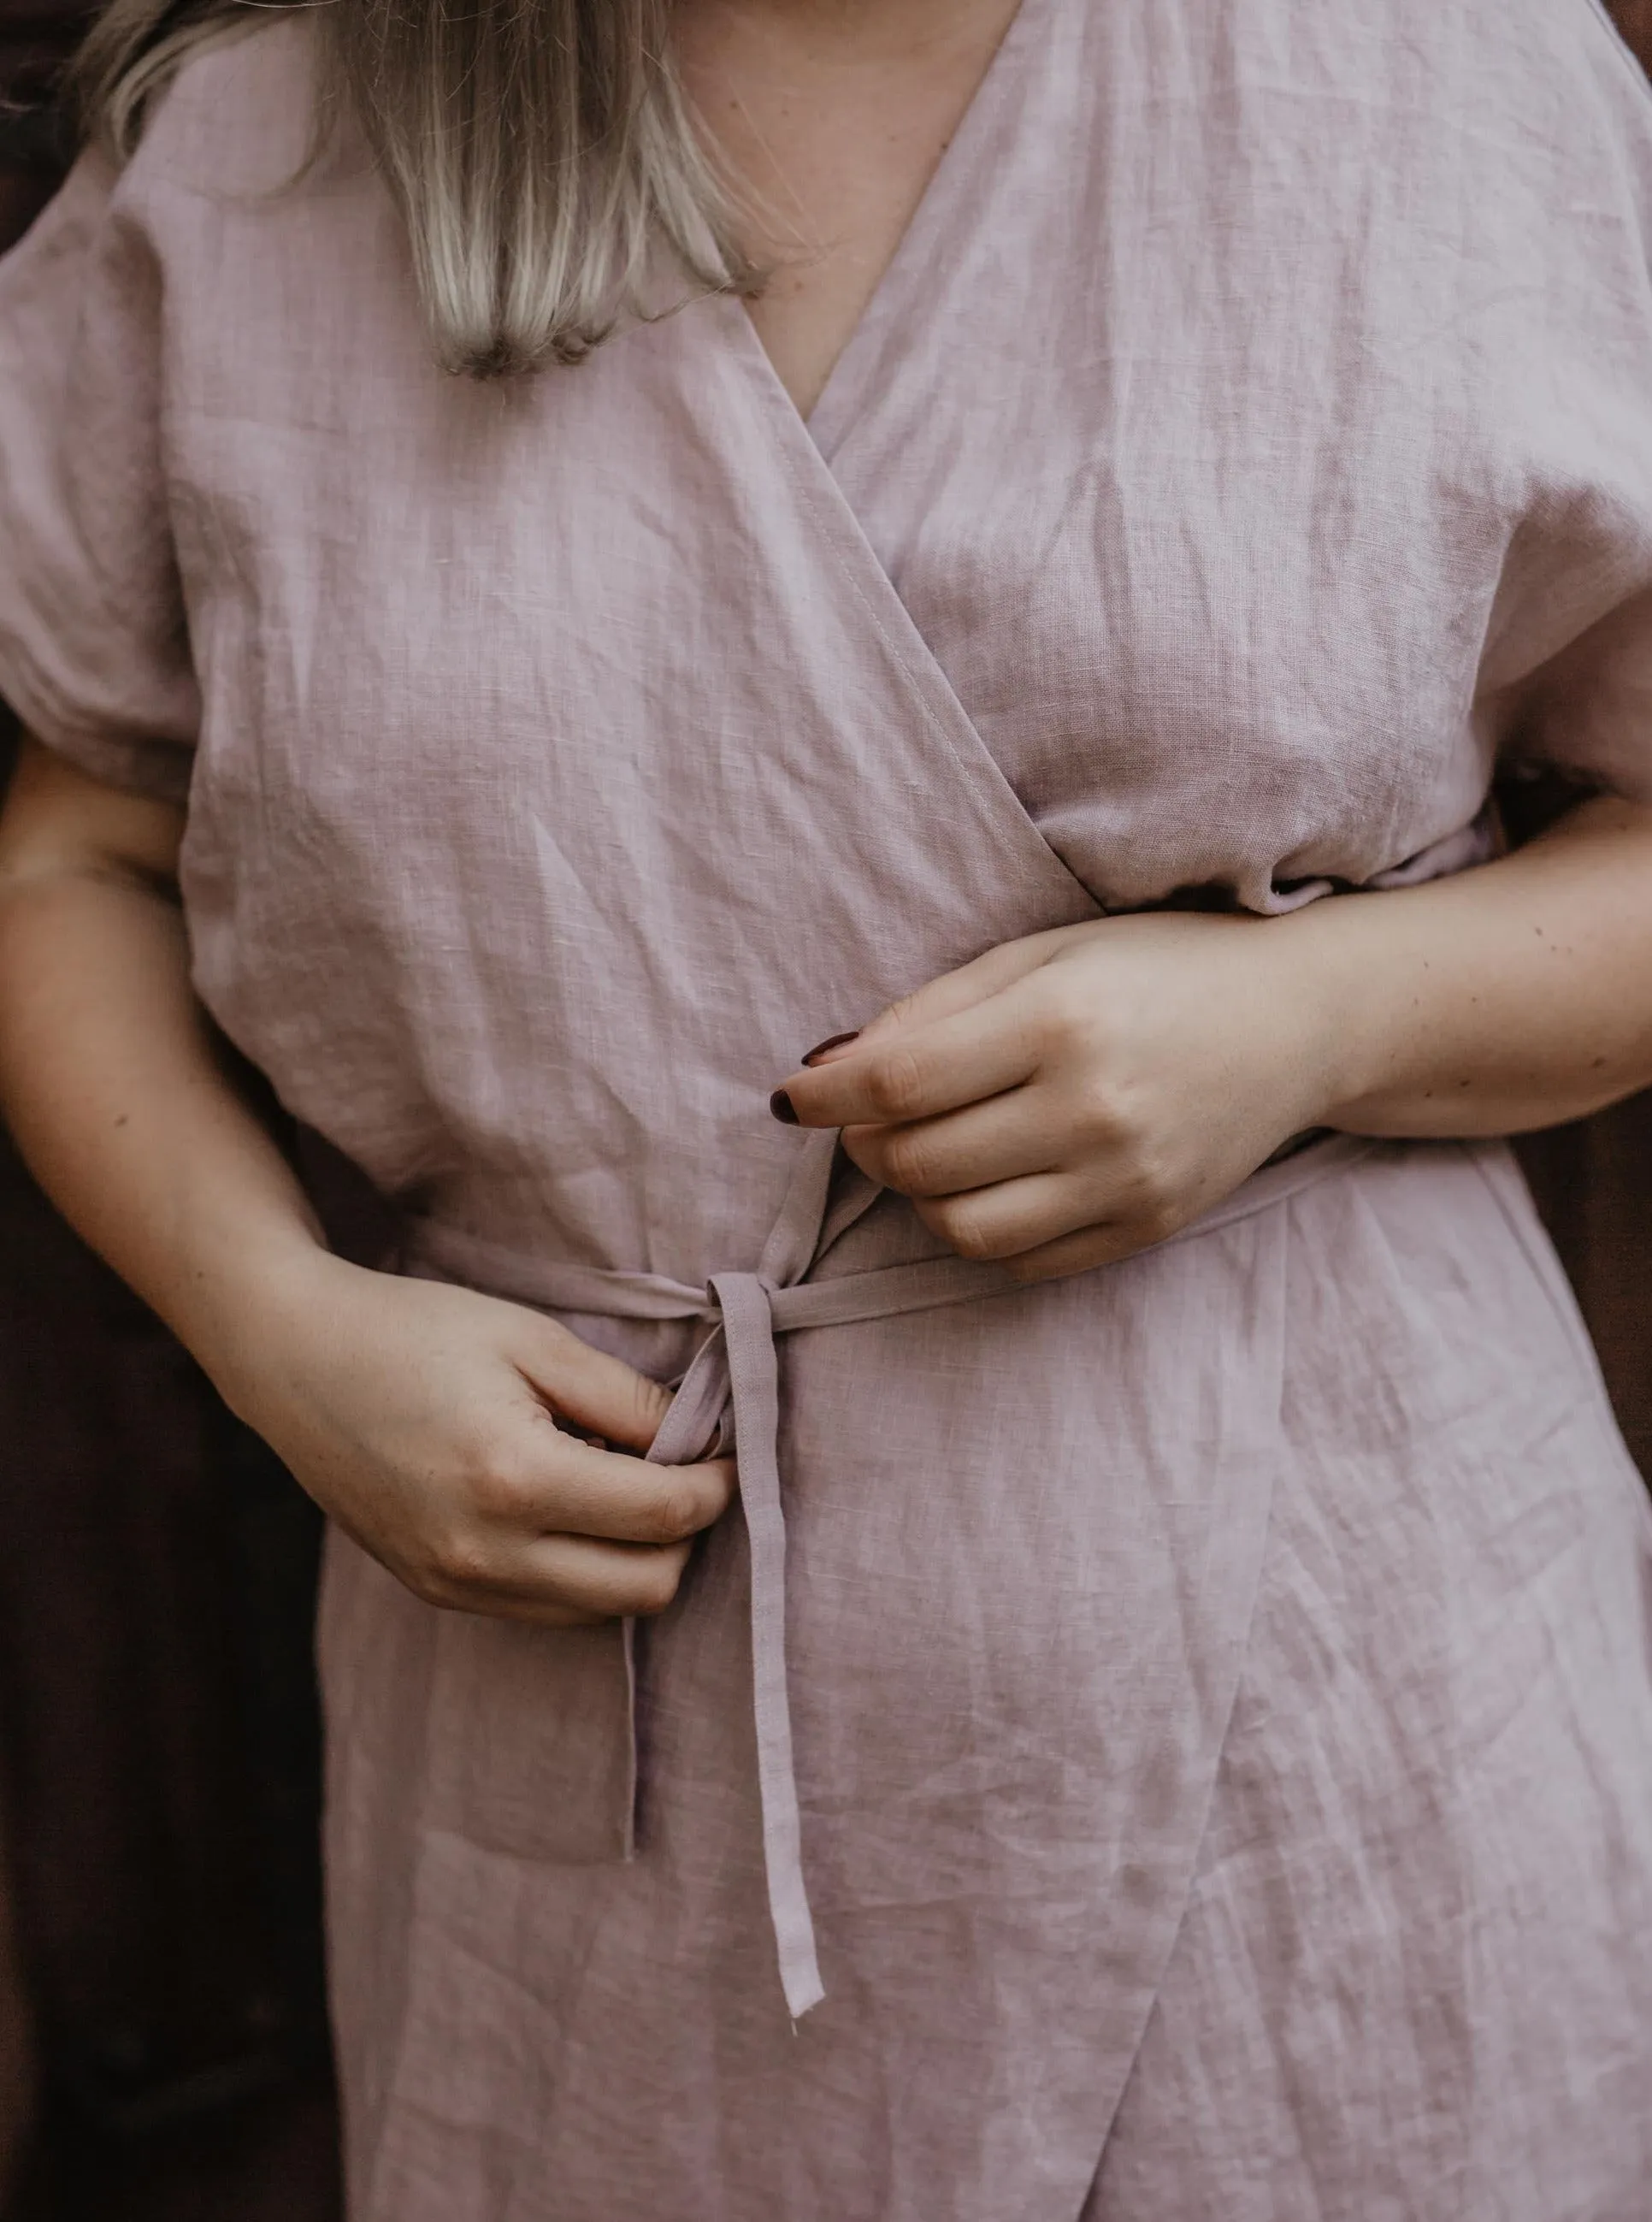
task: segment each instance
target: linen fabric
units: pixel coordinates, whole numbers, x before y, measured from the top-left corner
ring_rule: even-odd
[[[1652,97],[1592,0],[1028,0],[808,427],[797,417],[737,303],[703,300],[621,333],[581,368],[482,389],[432,367],[394,210],[348,135],[309,165],[309,34],[290,19],[191,63],[119,179],[90,156],[0,275],[0,689],[47,743],[112,782],[189,803],[183,882],[199,992],[291,1109],[356,1158],[407,1218],[406,1265],[554,1307],[578,1333],[673,1379],[706,1331],[661,1290],[751,1290],[809,1142],[767,1118],[766,1093],[805,1045],[1001,940],[1157,901],[1230,901],[1256,912],[1464,866],[1487,853],[1492,770],[1529,762],[1652,800],[1645,608],[1652,587]],[[1652,1527],[1565,1284],[1500,1148],[1385,1146],[1277,1169],[1197,1233],[1100,1273],[779,1334],[773,1450],[786,1555],[756,1583],[738,1516],[705,1539],[673,1610],[645,1630],[551,1633],[429,1610],[335,1535],[322,1611],[335,1998],[356,2222],[1632,2222],[1652,2181]],[[773,1648],[751,1666],[753,1588],[781,1604],[797,1846],[825,1999],[792,2027],[768,1913],[754,1705],[773,1704]],[[837,1183],[804,1252],[809,1288],[942,1262],[906,1207]]]

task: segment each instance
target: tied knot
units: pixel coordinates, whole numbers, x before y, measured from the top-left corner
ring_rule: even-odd
[[[815,1132],[804,1141],[780,1214],[754,1269],[714,1273],[703,1289],[654,1275],[537,1259],[526,1268],[515,1253],[424,1222],[416,1248],[428,1265],[442,1265],[473,1283],[560,1311],[642,1320],[710,1322],[710,1331],[683,1377],[648,1456],[657,1464],[690,1464],[728,1447],[727,1427],[732,1413],[751,1565],[751,1649],[759,1788],[767,1892],[785,1997],[794,2022],[823,1997],[803,1868],[785,1659],[785,1529],[779,1467],[778,1335],[899,1316],[1016,1293],[1016,1285],[998,1265],[938,1255],[810,1280],[811,1271],[874,1200],[878,1191],[857,1175],[831,1202],[835,1137]],[[1373,1152],[1376,1143],[1337,1135],[1272,1164],[1163,1246],[1194,1240],[1270,1208]],[[633,1712],[626,1849],[634,1849],[636,1748]],[[626,1622],[624,1650],[633,1701],[635,1691],[635,1623]]]

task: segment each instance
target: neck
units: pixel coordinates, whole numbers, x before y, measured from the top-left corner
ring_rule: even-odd
[[[702,35],[738,37],[743,42],[804,53],[818,61],[879,62],[956,46],[973,47],[985,37],[995,41],[1015,12],[1015,0],[677,0],[679,14],[699,23]]]

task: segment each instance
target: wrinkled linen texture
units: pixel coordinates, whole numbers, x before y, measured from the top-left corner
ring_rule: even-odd
[[[1028,0],[809,425],[791,407],[737,303],[704,300],[623,331],[584,367],[484,390],[432,367],[395,213],[347,133],[307,167],[309,32],[290,18],[191,62],[119,179],[89,156],[0,276],[0,689],[47,744],[108,781],[189,803],[182,877],[198,990],[231,1039],[405,1214],[406,1265],[554,1309],[577,1332],[672,1379],[713,1321],[669,1293],[723,1286],[757,1385],[768,1360],[760,1266],[808,1142],[767,1119],[765,1093],[808,1044],[1007,938],[1173,897],[1264,911],[1467,866],[1487,853],[1491,775],[1523,760],[1652,800],[1652,96],[1590,0]],[[792,1791],[824,2001],[792,2026],[769,1918],[758,1774],[746,1528],[725,1519],[629,1663],[619,1629],[554,1634],[429,1610],[335,1535],[322,1606],[334,1993],[355,2222],[1642,2222],[1652,2210],[1652,1723],[1648,1516],[1568,1292],[1501,1147],[1333,1146],[1162,1250],[1049,1287],[826,1323],[798,1296],[773,1343]],[[841,1180],[793,1265],[811,1288],[936,1259],[911,1212]]]

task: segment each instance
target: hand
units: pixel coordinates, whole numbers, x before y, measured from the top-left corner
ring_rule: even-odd
[[[651,1465],[584,1440],[588,1434],[637,1454],[648,1447],[670,1399],[661,1386],[532,1310],[452,1286],[366,1271],[317,1251],[274,1290],[257,1321],[242,1323],[241,1345],[254,1355],[212,1366],[235,1409],[265,1436],[307,1491],[359,1543],[428,1604],[557,1627],[660,1611],[673,1598],[696,1533],[714,1522],[729,1503],[735,1478],[729,1460],[677,1467]]]
[[[1306,920],[1156,913],[1059,929],[1004,945],[920,990],[784,1082],[784,1094],[801,1124],[842,1128],[845,1151],[871,1177],[910,1197],[925,1224],[964,1257],[1001,1261],[1018,1281],[1041,1281],[1111,1261],[1167,1237],[1231,1191],[1292,1135],[1321,1121],[1334,1093],[1329,1065],[1337,1012],[1331,980],[1313,959]]]

